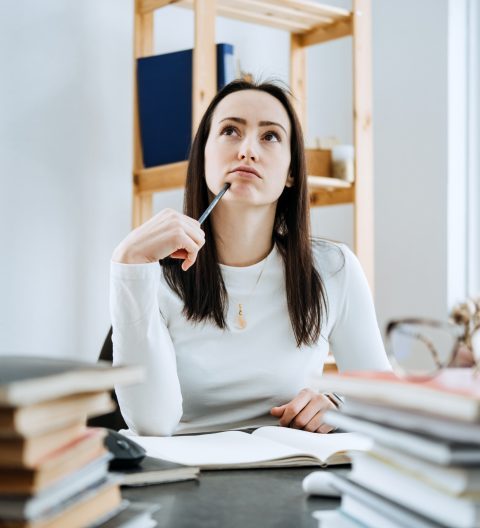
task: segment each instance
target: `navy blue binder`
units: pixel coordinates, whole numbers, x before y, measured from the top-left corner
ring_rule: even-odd
[[[192,109],[192,49],[137,59],[137,77],[140,131],[144,166],[149,167],[187,160],[191,143]],[[221,43],[217,45],[217,88],[220,89],[234,79],[233,45]]]

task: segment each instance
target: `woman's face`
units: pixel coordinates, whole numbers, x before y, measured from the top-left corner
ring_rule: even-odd
[[[220,101],[212,116],[211,126],[205,149],[205,170],[207,186],[215,196],[228,181],[232,184],[229,190],[222,201],[233,201],[259,205],[276,203],[285,186],[291,186],[293,182],[289,176],[290,158],[290,141],[291,127],[288,115],[282,104],[270,94],[257,90],[244,90],[230,94]]]

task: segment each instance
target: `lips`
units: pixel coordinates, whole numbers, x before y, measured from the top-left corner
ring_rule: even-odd
[[[238,166],[231,171],[231,173],[238,172],[243,172],[250,173],[258,177],[258,178],[262,178],[261,177],[257,170],[256,171],[253,167],[247,166]]]

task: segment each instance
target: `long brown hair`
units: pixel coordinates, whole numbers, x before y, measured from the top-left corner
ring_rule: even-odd
[[[323,320],[327,313],[327,302],[325,288],[313,261],[310,231],[309,208],[303,135],[299,121],[289,99],[290,92],[274,82],[259,83],[237,80],[225,86],[212,100],[201,121],[193,142],[189,158],[184,203],[184,214],[197,219],[207,207],[210,199],[205,177],[205,146],[210,132],[212,116],[219,102],[231,93],[243,90],[259,90],[272,95],[283,105],[289,117],[291,125],[291,135],[290,146],[291,152],[290,173],[294,180],[293,187],[285,187],[278,200],[272,237],[284,261],[286,295],[290,318],[297,345],[314,345],[319,339]],[[205,233],[205,245],[197,255],[196,263],[186,272],[182,271],[178,261],[168,258],[160,260],[167,283],[180,297],[184,303],[183,313],[187,319],[195,322],[210,321],[223,329],[227,328],[226,317],[228,306],[228,297],[218,261],[212,226],[208,218],[203,225]]]

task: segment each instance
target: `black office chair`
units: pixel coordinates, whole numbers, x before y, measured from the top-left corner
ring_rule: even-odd
[[[110,413],[96,417],[91,418],[87,421],[87,425],[93,427],[104,427],[116,430],[124,429],[128,428],[121,413],[116,395],[114,390],[112,390],[111,395],[116,407],[114,411]],[[106,337],[100,353],[99,360],[104,360],[112,363],[113,359],[112,330],[112,326],[110,329]]]

